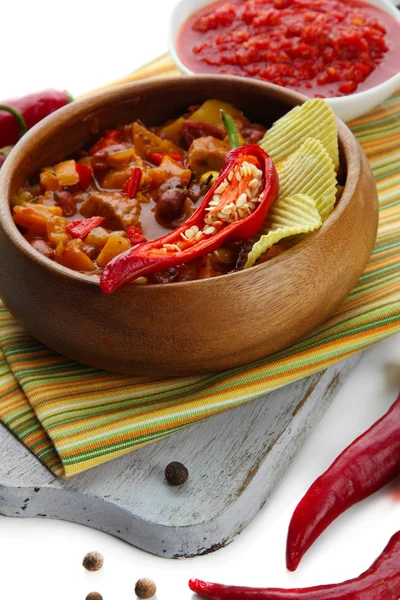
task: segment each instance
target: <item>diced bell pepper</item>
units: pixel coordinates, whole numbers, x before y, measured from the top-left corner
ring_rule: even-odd
[[[98,249],[102,249],[105,245],[110,235],[108,231],[102,227],[96,227],[87,235],[85,239],[85,243]]]
[[[184,153],[184,150],[168,139],[163,139],[136,122],[135,122],[132,129],[133,141],[136,152],[142,158],[146,159],[150,153],[159,153],[164,155],[169,154],[177,154],[183,157]]]
[[[124,170],[111,170],[107,172],[101,180],[101,184],[102,188],[107,189],[113,189],[118,190],[122,189],[128,178],[129,174]]]
[[[56,247],[60,242],[64,245],[71,240],[71,236],[66,232],[66,228],[70,222],[63,217],[57,216],[52,216],[47,222],[47,239],[52,245]]]
[[[189,118],[189,120],[199,120],[216,126],[221,125],[221,116],[220,111],[223,110],[229,114],[234,118],[243,118],[242,113],[231,104],[221,101],[212,99],[204,102]]]
[[[168,179],[172,177],[179,177],[182,181],[183,184],[187,184],[190,180],[191,176],[191,170],[186,168],[182,164],[175,161],[169,156],[164,156],[160,164],[160,166],[149,170],[148,175],[148,181],[149,185],[156,187],[162,184]]]
[[[92,271],[96,269],[94,264],[90,258],[82,251],[83,245],[83,241],[79,239],[74,239],[76,240],[69,241],[65,247],[60,243],[56,249],[56,261],[66,267],[76,271]]]
[[[160,129],[160,133],[161,133],[169,139],[178,144],[180,140],[181,135],[181,131],[185,118],[182,116],[177,119],[169,124],[164,126]]]
[[[56,191],[60,190],[60,185],[56,176],[54,172],[49,169],[46,169],[41,172],[40,177],[40,183],[46,191]]]
[[[101,251],[97,259],[98,266],[104,267],[114,258],[118,255],[132,247],[131,244],[126,237],[122,237],[115,235],[110,235],[105,245]]]
[[[126,149],[128,150],[123,150],[112,153],[108,155],[108,162],[113,169],[118,170],[124,169],[128,166],[135,154],[133,149]]]
[[[61,187],[66,187],[75,185],[79,183],[79,175],[76,169],[76,164],[75,160],[68,160],[59,163],[54,166],[54,171],[57,178],[58,182]]]
[[[13,218],[16,224],[25,228],[33,235],[47,235],[47,222],[54,216],[61,216],[62,212],[61,208],[57,206],[44,206],[40,204],[28,204],[24,206],[15,206]]]

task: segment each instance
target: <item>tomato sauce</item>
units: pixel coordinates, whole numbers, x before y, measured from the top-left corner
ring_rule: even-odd
[[[246,0],[220,0],[194,13],[183,26],[178,39],[178,54],[184,64],[194,72],[235,75],[255,78],[293,89],[309,96],[320,97],[342,96],[367,89],[385,81],[400,71],[400,25],[392,16],[378,8],[359,0]]]

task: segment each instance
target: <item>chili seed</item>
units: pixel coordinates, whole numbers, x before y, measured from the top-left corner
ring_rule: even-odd
[[[94,572],[99,570],[103,567],[104,559],[101,553],[97,552],[90,552],[83,558],[83,566],[86,570]]]
[[[173,486],[178,486],[183,484],[187,481],[189,474],[188,470],[182,463],[174,461],[167,465],[165,472],[165,477],[169,484]]]
[[[152,598],[156,593],[156,587],[155,583],[151,580],[146,578],[143,578],[138,580],[135,586],[135,593],[138,598],[144,600]]]
[[[86,599],[84,600],[103,600],[103,598],[101,594],[97,592],[90,592],[86,597]]]

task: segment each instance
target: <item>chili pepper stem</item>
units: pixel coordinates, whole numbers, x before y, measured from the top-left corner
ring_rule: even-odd
[[[27,126],[25,120],[20,111],[8,105],[2,104],[0,104],[0,110],[2,110],[10,113],[16,120],[18,124],[19,128],[19,133],[20,139],[27,131]]]
[[[238,129],[237,130],[236,124],[233,118],[225,111],[222,108],[220,111],[221,117],[225,127],[230,143],[231,149],[237,148],[241,146]]]

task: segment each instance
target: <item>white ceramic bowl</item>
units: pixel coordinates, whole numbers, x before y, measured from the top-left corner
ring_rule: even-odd
[[[394,93],[400,88],[400,73],[397,73],[389,79],[378,85],[369,89],[346,96],[327,98],[327,102],[331,105],[338,117],[345,121],[349,121],[359,117],[371,110],[380,104]],[[169,47],[171,55],[178,68],[184,73],[189,74],[194,74],[181,60],[177,51],[177,40],[181,27],[190,15],[205,6],[211,3],[213,0],[181,0],[175,8],[172,14],[170,22],[170,30]],[[369,3],[378,7],[390,14],[399,24],[399,33],[400,31],[400,10],[396,9],[391,0],[368,0]]]

